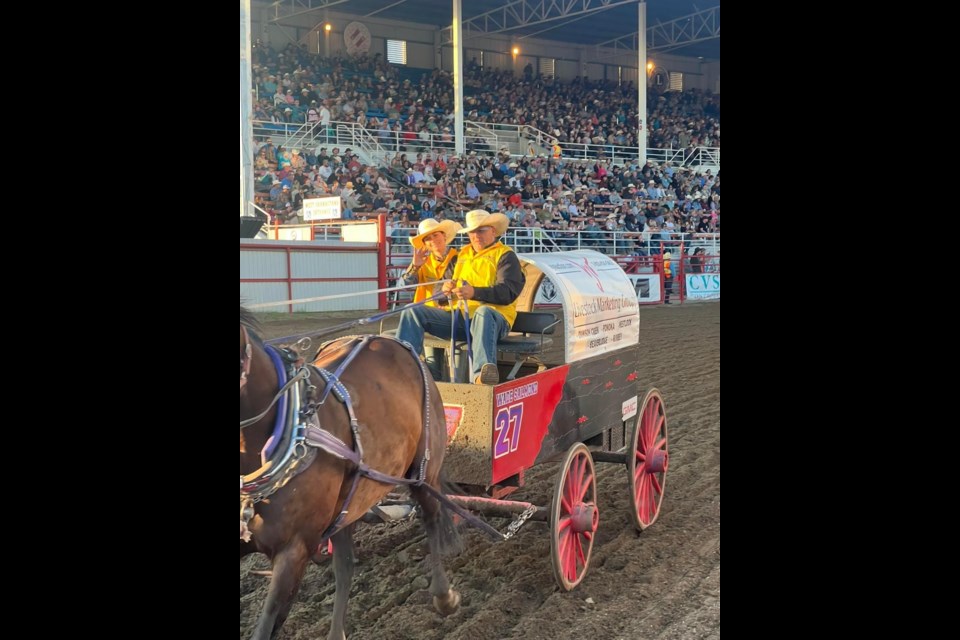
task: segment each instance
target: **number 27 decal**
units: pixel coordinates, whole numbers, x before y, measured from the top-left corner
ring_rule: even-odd
[[[499,458],[517,450],[521,427],[523,408],[523,402],[499,410],[495,420],[495,435],[494,458]]]

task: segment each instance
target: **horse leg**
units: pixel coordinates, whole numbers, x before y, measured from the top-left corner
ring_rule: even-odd
[[[288,614],[295,596],[299,588],[308,558],[308,554],[303,544],[295,542],[282,550],[274,557],[271,581],[266,601],[253,636],[253,640],[269,640],[274,632],[281,628]]]
[[[345,640],[345,615],[354,573],[355,561],[353,535],[354,524],[350,524],[332,536],[333,546],[333,564],[335,579],[335,598],[330,631],[327,636],[328,640]]]
[[[422,488],[411,486],[411,494],[421,507],[431,555],[432,569],[432,579],[430,588],[435,608],[444,616],[452,615],[458,611],[461,599],[459,593],[451,588],[443,565],[441,556],[459,548],[459,537],[448,512],[441,505],[439,501]]]

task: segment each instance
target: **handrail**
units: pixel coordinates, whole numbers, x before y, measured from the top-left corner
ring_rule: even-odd
[[[521,227],[510,227],[502,238],[502,242],[519,253],[547,253],[557,251],[581,249],[593,249],[613,255],[629,255],[633,254],[648,255],[659,253],[661,246],[666,242],[669,247],[682,246],[691,252],[694,247],[704,247],[708,255],[720,255],[720,233],[671,233],[671,241],[664,241],[660,231],[640,232],[593,230],[563,230]],[[397,243],[394,236],[390,255],[401,257],[408,257],[412,255],[412,247],[406,242]]]
[[[335,121],[325,130],[302,123],[275,123],[263,121],[253,121],[253,134],[260,137],[283,136],[281,143],[285,147],[315,145],[322,136],[327,146],[336,145],[360,146],[360,140],[368,140],[371,147],[375,142],[377,152],[384,155],[434,149],[454,150],[454,139],[444,140],[442,133],[430,133],[421,138],[418,131],[411,140],[404,137],[409,131],[397,131],[387,128],[367,128],[355,122]],[[467,135],[469,145],[479,143],[488,148],[484,150],[492,155],[506,145],[512,157],[520,158],[528,155],[525,141],[532,140],[529,136],[536,132],[536,141],[542,146],[545,139],[555,139],[547,133],[526,125],[465,121],[465,127],[483,135]],[[592,144],[560,142],[563,160],[592,161],[603,158],[614,164],[626,164],[638,158],[638,147],[609,144]],[[720,166],[720,147],[690,147],[686,148],[647,148],[647,158],[658,163],[669,161],[676,166]],[[512,151],[519,143],[521,152]]]

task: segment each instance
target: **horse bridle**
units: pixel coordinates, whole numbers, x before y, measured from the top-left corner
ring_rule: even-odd
[[[257,422],[264,417],[286,392],[294,385],[303,380],[309,381],[310,373],[309,368],[298,365],[296,373],[282,386],[265,409],[258,415],[240,422],[240,430]],[[242,392],[248,381],[252,363],[252,348],[249,335],[246,328],[241,324],[241,329],[245,343],[244,352],[240,359],[240,392]]]
[[[252,349],[246,327],[241,324],[241,329],[245,344],[244,353],[240,360],[240,391],[242,391],[247,382],[249,373],[251,368],[252,358]]]

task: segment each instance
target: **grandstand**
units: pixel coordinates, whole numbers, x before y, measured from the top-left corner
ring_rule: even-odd
[[[557,6],[523,1],[477,0],[464,9],[460,35],[450,27],[453,3],[374,0],[327,1],[299,0],[292,2],[253,2],[246,15],[241,3],[241,216],[250,215],[252,202],[269,218],[268,236],[279,237],[277,227],[301,222],[304,198],[340,195],[346,218],[363,218],[383,213],[394,238],[408,235],[422,217],[459,218],[470,208],[482,207],[506,213],[512,220],[509,241],[521,251],[591,247],[628,261],[658,254],[673,244],[708,246],[708,254],[719,254],[720,186],[719,6],[702,10],[687,2],[591,1]],[[462,69],[458,86],[454,67]]]

